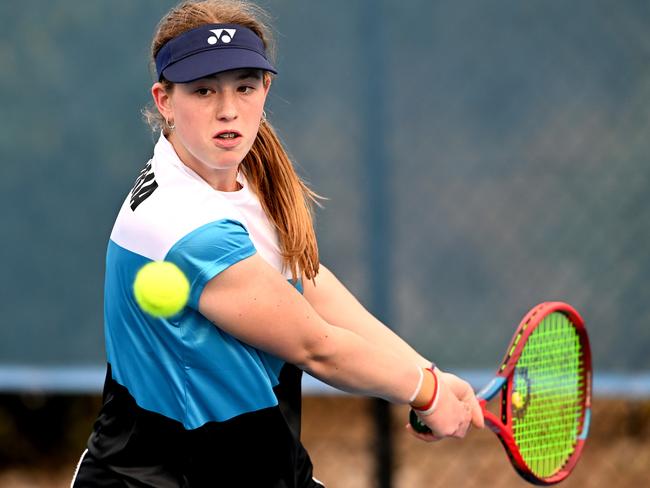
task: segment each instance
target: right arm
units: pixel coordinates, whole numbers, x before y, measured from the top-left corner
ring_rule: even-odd
[[[420,379],[419,365],[411,361],[405,361],[385,348],[377,347],[352,331],[328,324],[286,280],[280,273],[256,254],[234,264],[220,273],[207,283],[199,298],[199,311],[224,331],[244,342],[298,366],[326,383],[349,392],[379,397],[398,404],[408,404]],[[422,420],[440,436],[452,435],[463,436],[471,419],[468,410],[441,381],[442,388],[438,411]],[[414,405],[424,404],[433,388],[425,377],[425,383]]]
[[[368,342],[360,336],[348,330],[332,326],[322,319],[286,279],[256,254],[231,266],[209,281],[202,292],[199,302],[199,311],[221,329],[242,341],[276,356],[303,369],[333,386],[355,393],[381,397],[391,402],[407,404],[419,380],[418,366],[401,360],[395,355]]]

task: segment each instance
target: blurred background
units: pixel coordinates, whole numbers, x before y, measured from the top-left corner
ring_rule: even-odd
[[[322,260],[374,312],[426,356],[480,387],[496,366],[519,319],[532,305],[545,300],[567,300],[584,315],[591,337],[595,371],[594,421],[585,456],[566,486],[642,486],[650,477],[650,164],[650,4],[643,0],[550,2],[421,0],[331,1],[266,0],[257,2],[270,11],[276,32],[278,73],[266,110],[305,180],[327,200],[315,216]],[[149,43],[159,18],[177,2],[158,0],[72,1],[0,1],[0,146],[2,246],[0,372],[0,486],[67,487],[99,406],[105,364],[102,316],[104,253],[114,219],[136,176],[150,156],[155,138],[139,114],[150,98]],[[420,486],[522,486],[492,434],[474,431],[465,441],[423,445],[402,432],[407,412],[337,392],[306,378],[304,434],[319,476],[329,487]]]

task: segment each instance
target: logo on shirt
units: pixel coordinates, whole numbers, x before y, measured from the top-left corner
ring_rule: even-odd
[[[150,160],[139,175],[135,182],[134,186],[131,191],[130,207],[134,212],[137,207],[153,193],[158,186],[157,182],[155,181],[155,177]]]
[[[207,40],[208,43],[212,45],[216,44],[220,42],[227,44],[231,42],[234,37],[236,33],[236,29],[213,29],[215,30],[210,30],[215,36],[210,36]]]

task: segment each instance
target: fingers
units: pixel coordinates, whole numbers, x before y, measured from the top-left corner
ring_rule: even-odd
[[[482,429],[485,425],[483,411],[478,400],[474,395],[471,407],[471,421],[474,426]]]
[[[471,416],[471,424],[478,428],[484,428],[484,423],[483,412],[479,402],[472,389],[470,388],[468,393],[462,401],[466,404]]]
[[[468,405],[468,407],[471,413],[471,424],[478,428],[484,428],[484,422],[483,413],[478,400],[471,386],[465,381],[452,374],[445,373],[446,378],[453,386],[453,390],[459,400]]]
[[[420,439],[428,442],[440,440],[448,437],[461,438],[465,437],[471,425],[472,415],[469,405],[452,398],[453,408],[444,412],[435,413],[430,416],[420,417],[421,421],[427,424],[431,431],[430,433],[418,435],[416,431],[412,433]]]
[[[409,433],[415,437],[426,442],[437,442],[441,440],[441,438],[434,435],[432,432],[428,433],[420,433],[414,430],[410,424],[406,424],[406,428]]]
[[[458,438],[463,438],[467,433],[470,427],[472,418],[470,407],[467,403],[463,402],[461,404],[463,409],[463,413],[462,420],[457,429],[452,436]]]

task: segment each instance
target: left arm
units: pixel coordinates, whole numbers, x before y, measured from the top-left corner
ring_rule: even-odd
[[[319,268],[319,272],[314,281],[303,279],[304,295],[307,300],[320,316],[330,324],[352,331],[374,344],[390,351],[406,360],[412,361],[424,368],[431,367],[431,362],[423,357],[389,328],[371,314],[336,277],[331,271],[321,264]]]
[[[398,356],[404,360],[411,361],[423,368],[429,368],[432,363],[421,355],[389,328],[371,314],[365,308],[326,267],[321,264],[319,268],[319,272],[314,281],[303,279],[304,296],[318,314],[331,325],[352,331],[371,343]],[[464,403],[472,413],[472,423],[477,427],[482,428],[484,424],[481,410],[473,390],[469,384],[455,375],[443,372],[436,368],[437,375],[451,390],[458,400]],[[430,434],[421,434],[416,432],[408,425],[409,431],[418,438],[429,441],[440,439]]]

